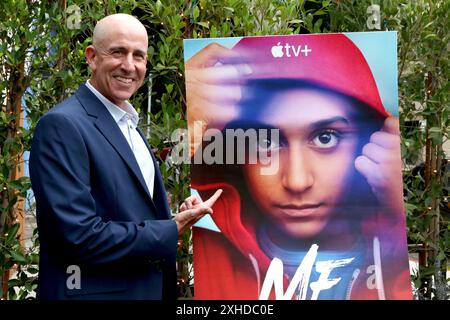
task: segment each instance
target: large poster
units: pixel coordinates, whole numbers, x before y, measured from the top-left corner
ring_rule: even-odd
[[[193,231],[195,299],[281,299],[285,300],[324,299],[412,299],[403,201],[397,95],[396,32],[371,32],[361,33],[251,37],[184,40],[192,191],[205,200],[219,188],[224,191],[213,208],[214,212],[198,222]]]

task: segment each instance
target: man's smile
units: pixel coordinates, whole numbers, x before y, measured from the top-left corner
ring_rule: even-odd
[[[122,83],[126,84],[130,84],[133,80],[132,78],[128,78],[120,76],[113,76],[115,79]]]

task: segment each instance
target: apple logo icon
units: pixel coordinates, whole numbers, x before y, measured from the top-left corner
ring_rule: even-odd
[[[282,50],[283,48],[279,41],[275,47],[274,45],[271,49],[271,52],[274,58],[279,58],[283,57],[284,54]]]

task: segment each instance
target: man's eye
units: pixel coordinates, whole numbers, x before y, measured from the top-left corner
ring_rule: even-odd
[[[337,131],[333,130],[324,130],[326,131],[321,131],[319,132],[313,137],[312,142],[314,146],[323,149],[332,148],[338,145],[338,144],[340,140],[340,135]]]

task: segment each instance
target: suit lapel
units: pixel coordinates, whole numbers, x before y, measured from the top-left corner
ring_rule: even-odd
[[[137,128],[138,131],[145,143],[149,151],[153,161],[155,174],[154,189],[153,197],[154,203],[157,209],[158,217],[164,219],[171,218],[171,211],[168,205],[167,195],[166,194],[163,180],[161,176],[159,168],[158,163],[154,155],[148,142],[140,128]]]
[[[113,147],[121,157],[133,173],[146,193],[155,211],[157,212],[156,207],[152,200],[138,164],[132,151],[122,132],[106,108],[98,98],[97,98],[83,83],[75,94],[88,114],[89,115],[95,117],[94,124],[97,128]]]

